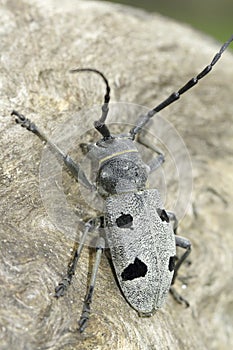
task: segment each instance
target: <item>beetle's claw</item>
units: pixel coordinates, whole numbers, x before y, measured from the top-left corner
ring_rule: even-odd
[[[15,120],[17,123],[21,123],[25,122],[26,119],[24,115],[22,114],[21,114],[15,110],[14,109],[11,113],[11,116],[14,116],[12,115],[16,116]]]
[[[186,305],[185,306],[186,308],[190,306],[189,302],[178,293],[174,288],[175,287],[170,287],[170,290],[169,290],[173,297],[176,301],[177,302],[180,304]]]
[[[18,112],[15,110],[13,110],[11,114],[12,116],[14,115],[16,117],[15,120],[16,123],[21,125],[23,127],[29,130],[29,131],[33,131],[34,133],[35,128],[35,124],[33,123],[27,118],[22,114]]]
[[[58,298],[64,295],[65,289],[66,289],[64,285],[63,284],[59,284],[55,289],[55,295],[53,295],[57,298]]]
[[[53,295],[57,298],[58,298],[64,295],[65,291],[70,283],[70,280],[68,278],[64,278],[58,285],[55,289],[55,295]]]

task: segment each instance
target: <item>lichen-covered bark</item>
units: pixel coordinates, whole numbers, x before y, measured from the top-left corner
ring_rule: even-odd
[[[177,102],[163,112],[163,116],[172,123],[184,140],[191,157],[193,169],[193,196],[186,215],[181,224],[179,234],[188,237],[193,243],[192,264],[182,268],[181,275],[190,276],[188,287],[182,291],[180,281],[176,287],[190,303],[190,308],[185,309],[169,296],[165,307],[150,318],[139,318],[136,312],[126,303],[117,286],[106,258],[102,259],[92,307],[93,312],[86,332],[81,335],[76,331],[77,324],[87,286],[87,274],[95,256],[86,247],[72,284],[64,298],[57,300],[53,298],[54,288],[65,272],[73,242],[64,232],[57,229],[47,214],[39,190],[39,167],[43,146],[36,137],[15,124],[10,114],[12,109],[17,109],[29,117],[49,135],[59,123],[63,123],[79,111],[88,109],[102,102],[104,87],[98,77],[83,75],[77,78],[67,73],[70,68],[88,66],[102,70],[107,76],[112,87],[112,100],[130,102],[150,107],[160,102],[208,64],[221,45],[187,27],[157,15],[153,15],[121,6],[89,1],[17,1],[11,0],[0,3],[0,50],[1,54],[0,79],[0,183],[1,287],[0,325],[1,329],[0,349],[133,349],[232,349],[233,286],[232,259],[233,240],[232,235],[233,152],[232,121],[233,110],[232,97],[233,56],[227,51],[215,67],[213,72]],[[93,216],[95,211],[86,204],[78,186],[63,174],[63,183],[69,201],[79,220],[78,233],[82,230],[81,220]],[[118,121],[127,122],[126,115],[120,115]],[[84,122],[91,129],[91,123],[86,116]],[[83,154],[78,148],[76,159]],[[91,131],[86,138],[93,139]]]

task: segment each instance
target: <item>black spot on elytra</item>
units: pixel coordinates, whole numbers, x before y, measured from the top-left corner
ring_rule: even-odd
[[[175,258],[175,256],[171,256],[169,260],[169,266],[168,264],[169,271],[173,271],[175,267],[176,256]]]
[[[131,228],[133,220],[133,217],[129,214],[124,214],[122,211],[121,216],[120,216],[116,219],[116,223],[119,228]]]
[[[134,261],[134,263],[128,265],[124,270],[121,275],[123,281],[132,280],[136,278],[143,277],[146,275],[148,269],[146,264],[136,257]]]
[[[157,211],[158,214],[162,221],[167,221],[165,222],[169,223],[169,218],[165,210],[163,209],[158,208]]]

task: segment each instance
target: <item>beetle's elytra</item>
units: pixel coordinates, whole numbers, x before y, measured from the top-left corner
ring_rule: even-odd
[[[87,71],[96,73],[104,80],[106,87],[101,117],[93,125],[103,137],[95,143],[87,145],[90,158],[98,162],[99,166],[95,182],[91,183],[78,163],[74,162],[69,155],[64,153],[42,133],[36,125],[20,113],[14,110],[11,114],[15,116],[16,122],[35,134],[43,141],[62,159],[77,181],[87,188],[94,189],[105,199],[105,208],[101,217],[92,219],[85,223],[81,240],[65,276],[55,289],[55,297],[61,297],[71,281],[88,234],[94,227],[99,226],[103,229],[96,243],[96,256],[92,271],[90,282],[85,299],[81,316],[79,322],[79,331],[83,332],[87,325],[100,258],[105,246],[106,239],[110,248],[111,257],[120,288],[129,304],[141,315],[149,316],[162,306],[170,289],[177,302],[184,302],[188,307],[188,302],[176,293],[172,286],[175,281],[178,270],[191,251],[191,242],[185,238],[176,235],[177,224],[176,215],[164,209],[157,189],[146,189],[148,175],[162,165],[164,157],[161,152],[153,148],[156,154],[155,160],[148,165],[143,162],[134,138],[139,135],[143,128],[154,115],[178,99],[184,93],[195,85],[201,79],[209,73],[233,39],[233,34],[226,43],[225,42],[212,60],[197,76],[191,79],[181,88],[144,115],[140,116],[134,127],[127,134],[112,135],[106,124],[105,125],[109,109],[110,93],[110,88],[107,78],[98,70],[90,68],[74,69],[72,73]],[[178,260],[176,257],[176,246],[184,248],[185,252]],[[143,143],[140,136],[137,141]]]

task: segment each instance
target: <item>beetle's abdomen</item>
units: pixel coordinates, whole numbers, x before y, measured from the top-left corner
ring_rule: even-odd
[[[133,193],[124,193],[119,195],[111,196],[106,199],[106,233],[107,239],[111,253],[113,263],[120,286],[125,297],[132,307],[142,314],[148,314],[161,307],[165,301],[173,276],[173,266],[171,266],[171,261],[174,257],[176,253],[175,240],[174,233],[171,224],[162,218],[160,216],[162,206],[158,191],[154,189],[152,190],[146,190]]]

